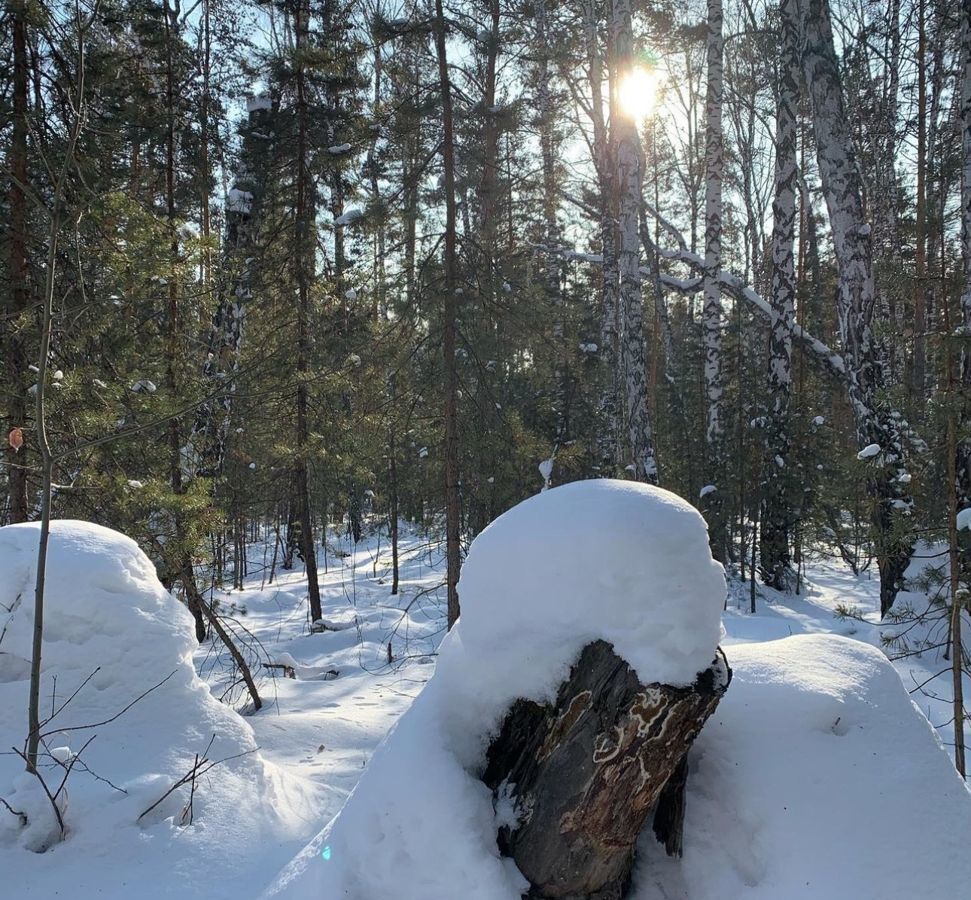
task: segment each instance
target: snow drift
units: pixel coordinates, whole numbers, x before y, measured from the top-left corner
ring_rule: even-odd
[[[971,829],[971,800],[928,722],[910,700],[895,670],[879,649],[836,635],[802,635],[764,643],[731,645],[728,649],[734,672],[733,684],[692,748],[682,860],[672,860],[645,834],[635,878],[637,900],[887,900],[966,896],[971,879],[971,860],[966,845]]]
[[[435,675],[379,750],[343,809],[268,890],[270,896],[367,900],[382,897],[439,900],[493,900],[519,897],[526,883],[511,861],[499,857],[496,845],[497,817],[490,792],[478,778],[489,741],[515,698],[550,699],[586,643],[599,639],[611,642],[645,682],[689,683],[713,661],[725,591],[722,568],[711,560],[704,521],[690,505],[666,491],[630,482],[600,480],[574,483],[536,495],[498,518],[474,541],[461,575],[462,618],[442,644]]]
[[[689,506],[666,492],[628,483],[600,481],[557,487],[512,509],[476,538],[461,576],[462,618],[443,643],[436,674],[377,752],[343,809],[269,886],[264,898],[359,900],[519,900],[526,880],[496,849],[497,824],[516,811],[493,807],[491,793],[477,778],[487,744],[509,702],[517,696],[548,697],[584,644],[599,636],[611,641],[646,681],[664,678],[686,680],[708,664],[716,641],[724,587],[718,567],[710,561],[703,522]],[[971,879],[971,863],[963,845],[971,826],[971,801],[923,716],[916,710],[887,659],[877,649],[837,636],[804,636],[729,648],[735,680],[692,750],[683,859],[668,859],[648,831],[640,844],[632,900],[769,900],[907,900],[927,896],[963,896]]]
[[[26,828],[0,804],[0,864],[9,896],[48,898],[56,895],[114,897],[149,896],[164,884],[168,896],[207,897],[209,882],[250,887],[254,869],[306,837],[305,824],[293,812],[310,805],[304,783],[274,772],[259,756],[251,727],[234,711],[216,701],[192,665],[193,629],[190,615],[159,583],[153,565],[133,541],[108,529],[83,522],[54,521],[48,559],[42,688],[42,716],[57,712],[46,726],[41,770],[54,787],[60,782],[64,764],[93,737],[69,779],[65,806],[66,840],[42,854],[56,836],[55,820],[46,798],[16,755],[0,755],[0,794],[13,808],[28,815]],[[27,732],[26,717],[38,525],[30,524],[0,528],[0,739],[5,747],[22,746]],[[179,827],[190,788],[179,788],[147,815],[138,818],[192,767],[196,754],[205,754],[211,760],[227,759],[196,785],[191,826]],[[136,872],[141,888],[130,884]]]

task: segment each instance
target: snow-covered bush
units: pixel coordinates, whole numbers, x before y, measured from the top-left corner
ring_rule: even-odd
[[[44,736],[39,769],[53,791],[76,753],[92,739],[73,769],[61,799],[67,838],[50,857],[24,852],[44,850],[56,839],[57,822],[37,779],[23,773],[23,762],[13,754],[0,755],[0,795],[27,823],[0,804],[0,866],[11,897],[131,897],[131,873],[137,870],[141,881],[166,885],[181,896],[205,896],[205,886],[189,884],[182,870],[208,871],[213,878],[240,878],[243,859],[267,842],[279,844],[299,836],[302,823],[288,820],[288,803],[273,801],[304,788],[270,770],[259,754],[251,727],[229,707],[218,702],[198,677],[191,661],[195,642],[190,614],[160,585],[153,566],[135,542],[109,529],[83,522],[54,521],[48,558],[41,694]],[[22,746],[27,733],[27,697],[33,621],[33,591],[39,526],[30,524],[0,527],[0,740],[4,747]],[[191,826],[182,827],[192,785],[181,786],[143,816],[193,765],[197,754],[212,761],[227,759],[195,784]]]

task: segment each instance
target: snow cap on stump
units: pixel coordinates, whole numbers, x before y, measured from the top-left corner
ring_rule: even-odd
[[[720,635],[720,617],[725,595],[724,569],[711,558],[705,522],[695,508],[671,492],[636,482],[603,479],[574,482],[534,496],[499,517],[474,540],[459,581],[462,640],[468,653],[502,653],[528,667],[536,658],[563,658],[566,646],[578,651],[590,641],[604,639],[636,670],[642,683],[688,684],[712,662]]]

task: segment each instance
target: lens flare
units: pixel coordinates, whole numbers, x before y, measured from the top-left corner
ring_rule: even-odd
[[[650,115],[656,106],[660,85],[660,78],[657,70],[638,67],[630,71],[622,77],[618,89],[618,98],[621,109],[626,116],[633,119],[641,119]]]

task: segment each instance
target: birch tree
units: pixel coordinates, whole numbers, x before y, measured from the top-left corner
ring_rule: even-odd
[[[228,277],[224,276],[217,292],[216,306],[210,325],[203,376],[211,392],[221,391],[217,397],[204,403],[198,413],[191,441],[198,473],[212,478],[223,471],[237,375],[239,369],[247,307],[252,298],[251,258],[254,252],[259,223],[258,217],[265,174],[264,148],[272,131],[273,101],[267,93],[247,99],[248,120],[245,130],[239,171],[227,197],[225,211],[224,270],[228,270]]]
[[[722,123],[723,67],[723,12],[721,0],[708,0],[706,129],[705,148],[705,259],[702,324],[704,355],[704,380],[706,403],[706,435],[708,480],[716,489],[707,493],[705,498],[712,554],[720,561],[725,561],[725,485],[718,483],[724,474],[724,442],[722,361],[721,354],[721,298],[718,280],[722,250],[722,187],[724,168],[724,155]]]
[[[892,605],[913,548],[896,518],[911,505],[899,476],[906,452],[896,421],[886,407],[879,408],[882,373],[879,350],[873,328],[876,295],[872,267],[871,228],[865,218],[863,181],[854,150],[850,125],[847,117],[827,0],[799,0],[803,71],[811,103],[818,164],[828,213],[839,275],[837,305],[839,329],[859,447],[878,446],[881,452],[867,483],[872,503],[872,522],[881,581],[881,611],[884,615]],[[788,7],[783,8],[785,15],[794,12]]]
[[[642,201],[644,158],[636,123],[628,111],[617,108],[611,118],[611,130],[614,144],[618,219],[618,250],[619,298],[622,326],[622,366],[625,407],[624,413],[625,441],[622,460],[624,467],[636,480],[657,483],[658,474],[649,409],[647,405],[646,348],[644,332],[639,220]],[[611,4],[611,32],[614,60],[614,86],[633,69],[633,44],[630,0],[614,0]]]
[[[596,171],[599,192],[602,265],[601,282],[601,334],[599,358],[601,382],[598,414],[599,418],[597,449],[601,471],[605,474],[611,474],[618,460],[619,412],[618,385],[618,367],[620,324],[620,293],[617,242],[615,177],[611,137],[607,127],[603,92],[604,68],[598,25],[597,6],[594,0],[583,0],[584,36],[590,92],[590,112],[593,131],[593,163]]]

